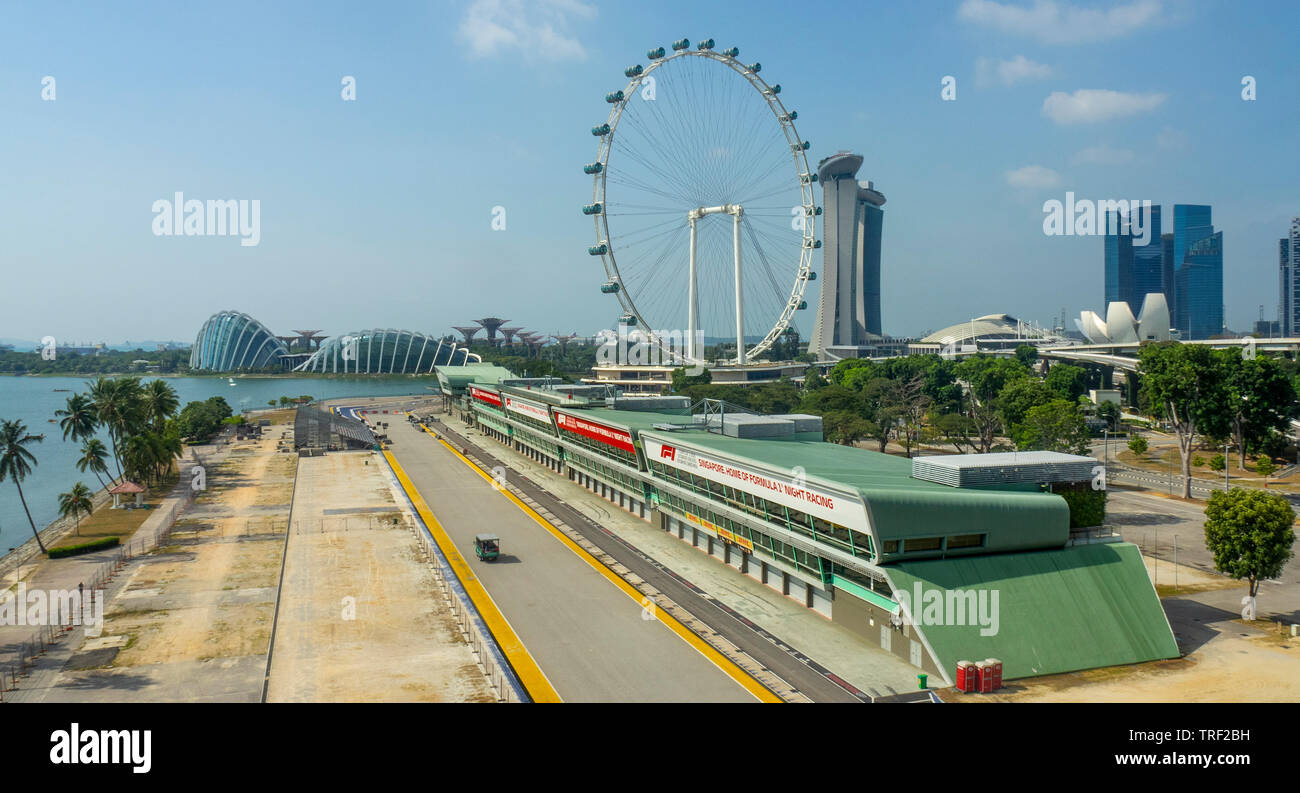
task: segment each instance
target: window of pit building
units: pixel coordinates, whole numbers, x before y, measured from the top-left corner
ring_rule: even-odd
[[[898,540],[887,540],[883,542],[883,553],[888,554],[898,553]]]
[[[931,551],[941,550],[942,546],[942,538],[936,537],[932,538],[921,538],[905,539],[903,542],[903,549],[904,553]]]
[[[950,550],[981,547],[985,544],[986,534],[971,534],[948,536],[946,549]]]

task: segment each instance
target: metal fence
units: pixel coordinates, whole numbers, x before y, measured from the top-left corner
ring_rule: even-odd
[[[409,523],[408,527],[417,539],[420,550],[434,577],[435,586],[442,594],[457,624],[463,639],[470,647],[496,694],[498,702],[515,703],[521,702],[511,681],[513,674],[502,667],[492,649],[495,645],[494,641],[453,589],[448,580],[449,571],[445,570],[438,556],[433,542],[428,533]]]
[[[313,516],[293,519],[293,535],[344,533],[399,528],[404,522],[399,512],[369,515]]]
[[[106,552],[102,560],[82,583],[85,592],[93,598],[96,591],[102,599],[106,588],[129,561],[167,544],[178,516],[192,503],[195,493],[190,489],[177,487],[169,498],[170,504],[151,515],[126,544]],[[0,669],[0,702],[5,701],[4,692],[16,690],[20,677],[28,673],[48,648],[76,627],[73,614],[55,613],[46,625],[38,626],[27,639],[17,643],[17,657]]]

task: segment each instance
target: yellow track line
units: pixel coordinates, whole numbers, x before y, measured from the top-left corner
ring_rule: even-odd
[[[510,665],[534,702],[561,702],[562,700],[540,668],[456,547],[391,452],[384,450],[384,454],[403,488],[469,596]]]
[[[490,483],[543,528],[639,605],[650,599],[607,567],[507,489],[496,486],[493,478],[444,439],[439,437],[439,442],[452,452],[474,471]],[[651,601],[647,607],[656,618],[761,702],[779,702],[783,701],[733,662],[690,630],[669,614],[661,610]],[[421,423],[422,428],[428,433],[428,428]]]

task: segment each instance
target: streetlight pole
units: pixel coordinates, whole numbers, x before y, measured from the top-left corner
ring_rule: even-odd
[[[1230,463],[1229,452],[1229,444],[1225,443],[1224,448],[1225,449],[1224,456],[1225,486],[1225,493],[1230,489],[1229,480]]]
[[[1178,549],[1177,542],[1177,534],[1173,534],[1173,556],[1175,583],[1174,589],[1176,593],[1178,589],[1178,570],[1177,553]]]

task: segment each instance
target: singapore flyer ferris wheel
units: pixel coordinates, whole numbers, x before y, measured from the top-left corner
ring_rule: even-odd
[[[780,86],[760,78],[761,63],[742,63],[737,47],[716,52],[712,38],[695,45],[682,38],[667,51],[662,47],[647,52],[649,63],[626,68],[627,86],[604,97],[611,107],[607,121],[590,130],[599,140],[596,159],[583,168],[593,179],[593,200],[582,211],[594,217],[595,241],[587,253],[602,260],[606,277],[601,292],[615,296],[622,306],[621,324],[640,330],[647,340],[694,362],[705,361],[704,344],[715,345],[734,363],[745,364],[766,352],[792,326],[795,313],[807,307],[803,296],[817,247],[815,218],[822,212],[813,199],[816,175],[806,162],[809,145],[795,131],[796,112],[784,107]],[[684,346],[665,339],[668,329],[681,333]]]

